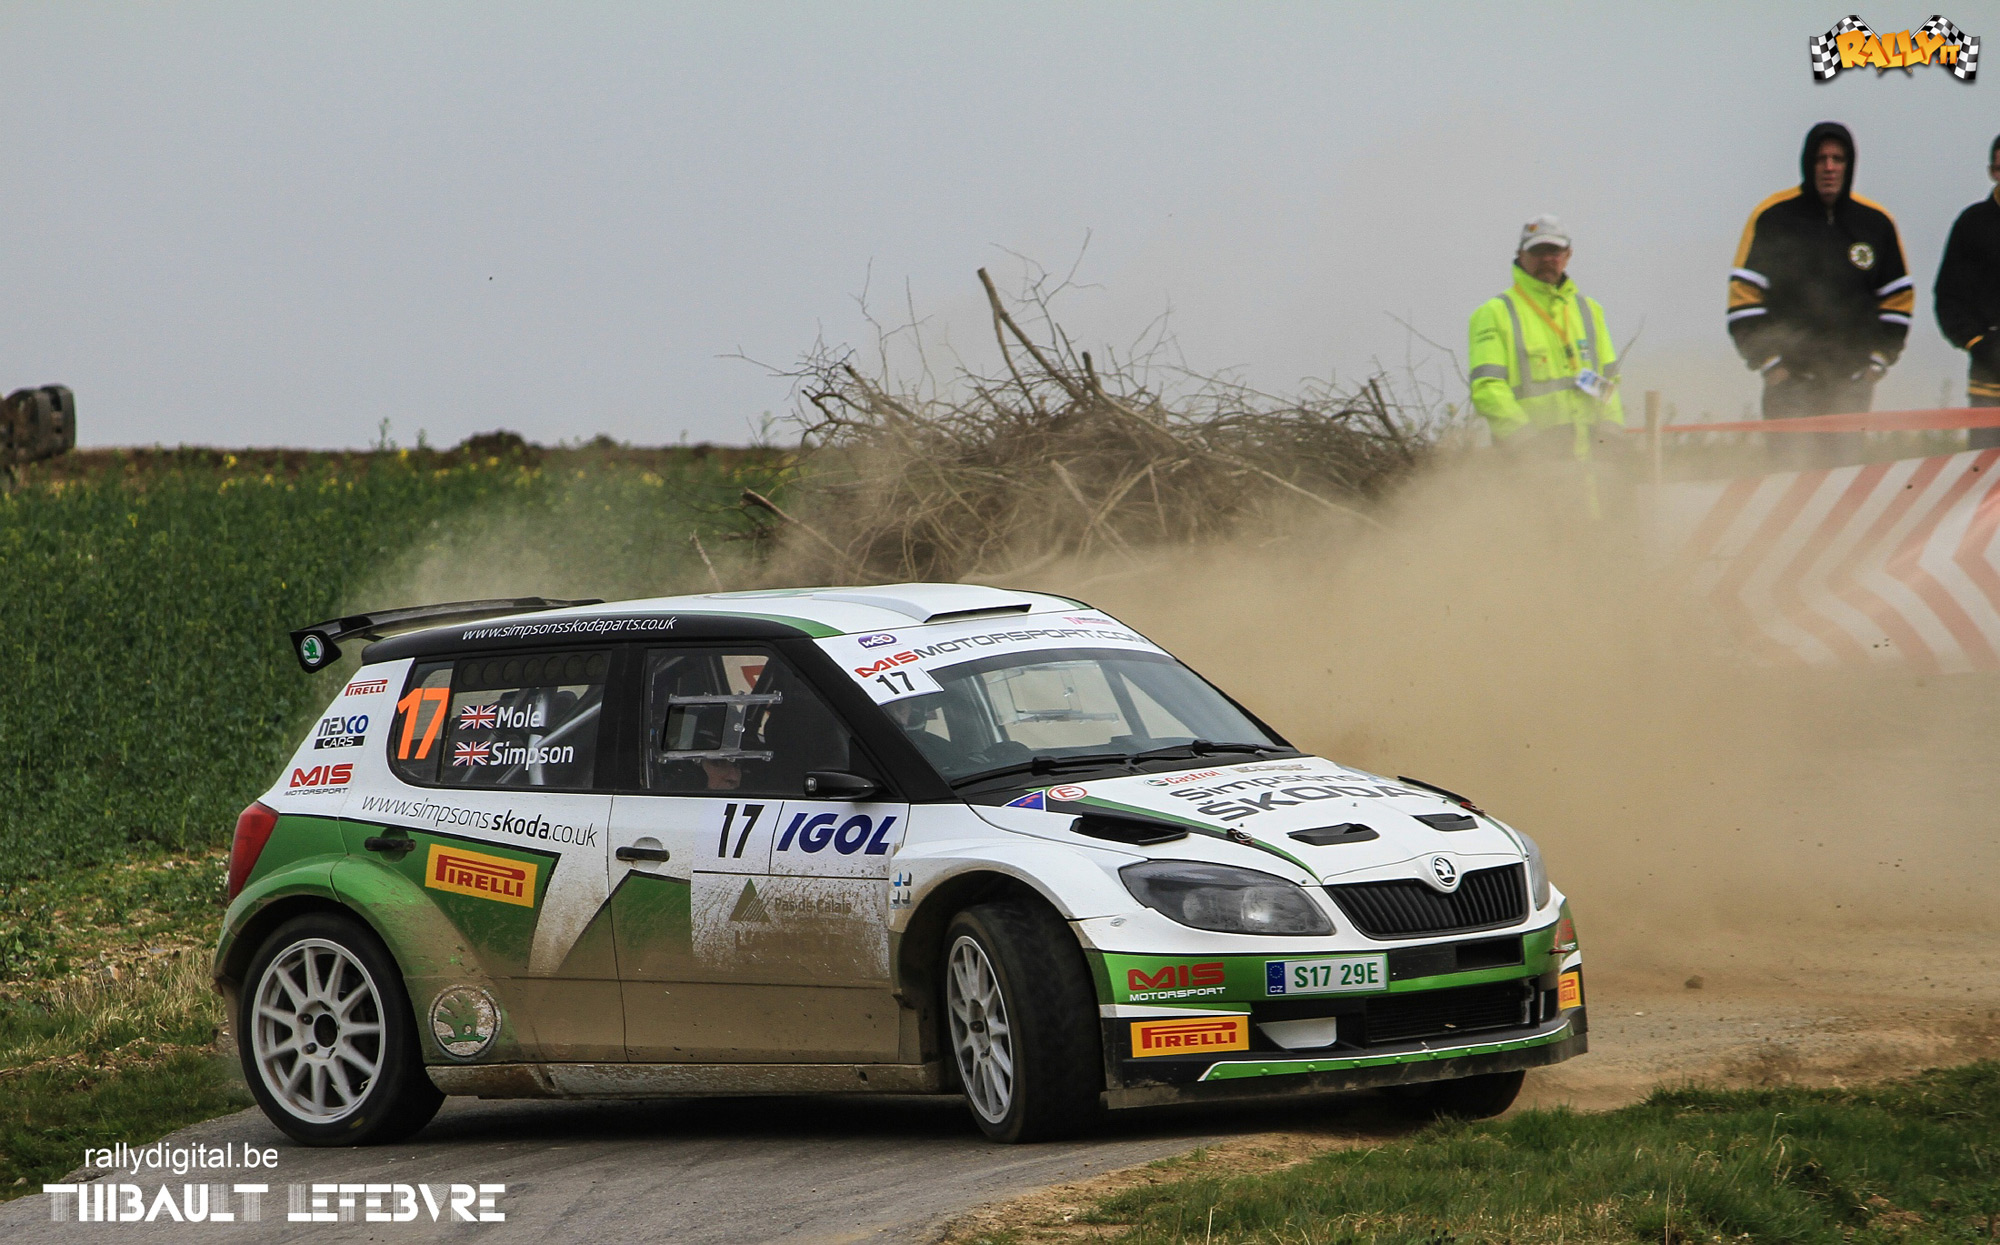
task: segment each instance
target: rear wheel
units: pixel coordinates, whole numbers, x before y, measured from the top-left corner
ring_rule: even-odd
[[[982,904],[955,915],[945,931],[944,1015],[955,1068],[976,1122],[988,1137],[1008,1144],[1073,1134],[1095,1116],[1103,1078],[1096,999],[1078,943],[1064,922],[1052,911],[1023,902]]]
[[[410,1008],[395,964],[373,933],[351,917],[322,912],[294,918],[273,931],[251,962],[238,1009],[238,1044],[246,1080],[264,1113],[284,1132],[306,1146],[357,1145],[396,1141],[415,1133],[433,1118],[444,1098],[425,1074]]]
[[[1429,1117],[1467,1119],[1485,1119],[1500,1115],[1514,1103],[1524,1083],[1525,1070],[1484,1074],[1397,1088],[1392,1094],[1411,1112]]]

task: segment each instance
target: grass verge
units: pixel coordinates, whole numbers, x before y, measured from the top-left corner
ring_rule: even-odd
[[[0,1199],[31,1193],[81,1164],[84,1150],[120,1141],[145,1144],[178,1128],[249,1104],[234,1063],[217,1049],[223,1022],[221,1001],[210,986],[208,964],[214,926],[222,906],[223,854],[159,855],[0,886],[0,961],[11,971],[0,977]]]
[[[1489,1123],[1441,1123],[1400,1141],[1325,1152],[1294,1166],[1248,1175],[1205,1176],[1198,1161],[1181,1163],[1188,1175],[1112,1194],[1066,1224],[1034,1224],[970,1239],[994,1245],[1054,1240],[1332,1245],[1349,1242],[1421,1245],[1562,1242],[1725,1242],[1990,1241],[2000,1238],[2000,1064],[1991,1061],[1921,1074],[1911,1080],[1849,1089],[1659,1090],[1643,1103],[1601,1115],[1537,1109]]]

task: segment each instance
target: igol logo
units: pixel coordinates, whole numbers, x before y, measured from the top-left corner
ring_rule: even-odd
[[[882,633],[863,636],[859,638],[858,642],[861,647],[868,648],[873,648],[896,643],[896,637],[892,634]]]

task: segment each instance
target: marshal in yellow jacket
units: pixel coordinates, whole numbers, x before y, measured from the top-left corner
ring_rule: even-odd
[[[1567,275],[1555,287],[1533,277],[1516,265],[1512,288],[1481,305],[1471,317],[1469,358],[1472,401],[1498,440],[1529,427],[1539,429],[1565,425],[1588,427],[1602,421],[1623,425],[1622,406],[1616,389],[1619,361],[1600,304],[1580,294]],[[1590,385],[1589,372],[1601,380],[1596,398],[1578,384]]]

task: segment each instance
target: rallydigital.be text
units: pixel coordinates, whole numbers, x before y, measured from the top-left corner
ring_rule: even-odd
[[[507,1190],[504,1184],[456,1184],[316,1183],[287,1185],[287,1223],[505,1222],[506,1214],[496,1208],[496,1199]],[[148,1198],[148,1188],[134,1184],[92,1182],[77,1184],[45,1184],[42,1189],[51,1199],[51,1221],[225,1223],[262,1221],[266,1216],[264,1201],[271,1187],[261,1183],[183,1183],[177,1198],[173,1186],[159,1185]]]

